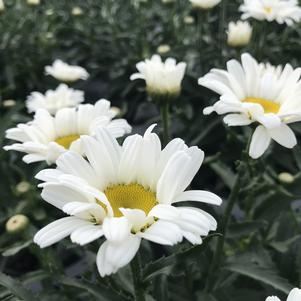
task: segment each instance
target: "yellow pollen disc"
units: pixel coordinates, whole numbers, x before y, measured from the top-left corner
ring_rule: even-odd
[[[146,190],[142,185],[134,183],[136,184],[120,185],[115,185],[107,188],[104,192],[110,203],[112,207],[115,217],[119,217],[123,216],[123,215],[118,208],[138,209],[143,210],[147,215],[152,208],[157,204],[158,204],[155,193],[149,190]]]
[[[280,105],[279,104],[272,101],[267,100],[260,98],[255,98],[249,97],[242,101],[244,102],[260,104],[263,108],[265,113],[272,113],[276,114],[278,113],[280,109]]]
[[[265,6],[264,11],[269,14],[272,12],[272,8],[270,7],[266,7]]]
[[[69,149],[71,144],[75,141],[81,137],[78,135],[69,135],[67,136],[61,137],[56,139],[55,142],[62,146],[66,149]]]

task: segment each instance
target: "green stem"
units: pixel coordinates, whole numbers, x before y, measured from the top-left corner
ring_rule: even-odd
[[[137,254],[133,260],[131,262],[131,267],[133,280],[135,296],[135,301],[145,301],[146,299],[145,300],[144,284],[142,279],[142,275],[141,270],[142,272],[140,256],[138,252]]]
[[[223,0],[221,4],[220,18],[219,29],[219,33],[220,45],[221,57],[223,57],[223,48],[225,44],[225,30],[224,25],[225,27],[226,16],[227,0]]]
[[[241,184],[241,172],[239,172],[232,190],[228,200],[224,215],[220,224],[220,229],[219,231],[222,235],[218,237],[218,241],[214,255],[213,260],[210,267],[206,285],[205,290],[207,292],[211,291],[214,285],[215,275],[216,275],[216,271],[220,265],[220,263],[224,247],[225,240],[228,226],[231,216],[232,211],[238,198],[239,193]],[[241,167],[241,160],[238,167],[239,171],[241,170],[240,165]]]
[[[170,137],[169,130],[170,119],[169,121],[169,102],[170,101],[166,100],[161,103],[161,116],[163,127],[163,142],[165,146],[169,141]]]
[[[204,30],[203,29],[204,23],[203,16],[204,12],[202,10],[198,10],[197,18],[198,32],[198,39],[197,43],[198,43],[197,47],[199,55],[200,73],[201,74],[203,74],[202,57],[203,59],[203,34]]]

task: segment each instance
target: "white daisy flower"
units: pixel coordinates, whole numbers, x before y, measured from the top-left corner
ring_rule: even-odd
[[[250,41],[252,36],[252,28],[248,22],[245,22],[239,21],[237,22],[230,22],[228,26],[227,35],[228,36],[227,41],[228,45],[234,47],[238,47],[247,45]]]
[[[86,80],[89,76],[88,72],[83,68],[79,66],[70,65],[60,60],[55,60],[52,66],[47,66],[45,67],[45,71],[46,75],[50,75],[59,80],[65,82],[73,82],[79,80],[79,79]]]
[[[301,289],[295,288],[294,288],[290,293],[287,299],[287,301],[300,301],[301,299]],[[266,301],[282,301],[277,297],[273,296],[266,298]]]
[[[301,9],[298,5],[298,0],[244,0],[244,3],[240,7],[240,11],[243,11],[242,19],[246,19],[251,17],[261,21],[266,20],[269,22],[275,21],[280,24],[286,23],[288,25],[293,25],[294,22],[299,22],[301,18]]]
[[[43,189],[41,198],[72,216],[55,221],[38,232],[34,238],[35,242],[42,247],[47,247],[70,235],[73,242],[84,245],[102,236],[106,239],[97,253],[97,266],[101,276],[110,275],[130,262],[138,250],[142,239],[165,245],[173,245],[182,241],[183,237],[193,244],[202,244],[202,236],[206,236],[209,231],[216,229],[216,220],[206,212],[195,207],[173,205],[187,200],[217,205],[221,204],[221,199],[213,193],[200,190],[191,190],[185,191],[202,164],[204,153],[198,147],[189,147],[180,139],[174,139],[162,150],[158,135],[152,133],[153,125],[145,133],[143,137],[139,135],[133,135],[126,138],[121,147],[106,128],[97,128],[95,137],[81,136],[84,158],[72,151],[65,152],[57,161],[57,168],[43,170],[36,177],[46,183],[40,185]]]
[[[84,92],[79,90],[75,90],[71,88],[64,84],[60,84],[56,90],[50,90],[46,91],[45,95],[39,92],[32,92],[28,97],[26,101],[26,105],[29,113],[35,112],[39,109],[45,109],[51,114],[55,114],[59,110],[63,108],[70,107],[76,107],[84,101]]]
[[[17,141],[17,143],[4,147],[5,150],[14,150],[27,153],[22,159],[27,163],[45,161],[49,164],[54,163],[58,157],[68,149],[79,152],[81,152],[80,135],[94,135],[97,127],[105,127],[116,137],[120,137],[130,132],[131,128],[125,119],[118,119],[112,120],[116,114],[110,107],[110,102],[103,99],[98,101],[95,105],[88,104],[80,105],[76,108],[64,108],[58,111],[55,116],[51,116],[47,110],[39,109],[35,115],[33,121],[25,124],[20,124],[15,128],[6,130],[6,138]]]
[[[3,0],[0,0],[0,12],[4,11],[5,9],[5,5]]]
[[[186,63],[182,62],[177,64],[175,59],[169,57],[164,63],[159,55],[153,55],[151,59],[147,59],[143,62],[139,62],[136,66],[139,72],[132,75],[130,80],[140,79],[144,79],[146,83],[147,89],[149,94],[156,96],[156,95],[160,96],[164,95],[176,96],[180,93],[181,89],[181,83],[183,79],[185,73],[186,67]]]
[[[249,54],[243,54],[241,58],[242,64],[235,60],[230,60],[227,64],[227,71],[216,69],[211,70],[207,75],[199,79],[199,84],[208,88],[221,95],[220,99],[212,106],[205,109],[203,114],[209,114],[214,111],[221,115],[225,113],[224,122],[230,126],[241,126],[248,125],[255,122],[260,124],[256,129],[253,135],[250,147],[250,156],[255,159],[260,157],[266,150],[270,143],[271,139],[283,146],[287,148],[293,148],[297,143],[295,135],[288,124],[301,120],[301,83],[300,78],[301,72],[300,68],[294,69],[291,65],[287,64],[283,69],[281,66],[275,67],[268,64],[258,64],[256,60]]]
[[[205,10],[210,9],[214,7],[220,3],[222,1],[220,0],[188,0],[191,2],[192,6],[199,9],[203,9]]]

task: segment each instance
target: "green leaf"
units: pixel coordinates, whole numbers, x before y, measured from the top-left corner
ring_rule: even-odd
[[[78,288],[87,291],[92,295],[96,297],[98,301],[106,301],[110,300],[119,301],[125,300],[120,295],[116,293],[111,289],[99,283],[95,284],[93,284],[87,281],[82,279],[80,280],[63,276],[57,279],[61,284]]]
[[[186,259],[187,257],[190,260],[194,258],[198,258],[200,254],[207,246],[207,245],[211,238],[218,236],[220,235],[218,234],[215,234],[208,236],[204,241],[202,245],[199,245],[188,248],[180,251],[167,257],[163,257],[151,263],[146,266],[143,272],[143,274],[145,281],[148,281],[154,277],[162,274],[169,275],[172,269],[172,266]]]
[[[2,256],[7,257],[16,255],[17,253],[26,248],[30,245],[32,244],[32,240],[28,240],[30,241],[23,242],[19,242],[16,244],[10,247],[4,251],[3,250]]]
[[[275,241],[268,244],[279,252],[284,253],[286,252],[290,249],[291,245],[292,244],[299,240],[301,236],[299,235],[295,235],[295,236],[291,238],[284,241]]]
[[[253,232],[257,231],[267,225],[268,224],[264,221],[248,221],[244,222],[232,224],[229,227],[227,235],[227,238],[233,238],[231,239],[239,238],[244,236],[248,236]]]
[[[38,300],[35,295],[24,287],[21,282],[3,273],[0,273],[0,285],[1,285],[8,289],[11,293],[17,297],[18,297],[25,301],[38,301]]]
[[[228,188],[232,189],[234,185],[235,179],[235,175],[229,167],[225,165],[221,162],[213,162],[215,163],[211,163],[210,166],[214,171],[223,181],[228,187]]]
[[[262,282],[275,288],[276,289],[281,291],[287,294],[293,289],[293,286],[289,283],[287,279],[285,279],[278,275],[277,270],[271,266],[269,262],[267,262],[267,266],[264,266],[265,262],[265,258],[262,258],[258,261],[256,261],[256,257],[253,257],[254,253],[248,253],[241,256],[233,256],[223,268],[228,271],[234,272],[239,274],[253,279]]]

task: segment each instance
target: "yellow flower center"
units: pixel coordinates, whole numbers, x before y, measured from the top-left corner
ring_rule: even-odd
[[[62,146],[66,149],[69,149],[71,144],[75,141],[80,138],[80,136],[76,134],[74,135],[70,135],[62,137],[56,139],[55,142]]]
[[[132,184],[124,185],[116,185],[108,187],[104,192],[107,198],[110,203],[114,213],[114,217],[119,217],[124,216],[118,208],[139,209],[145,212],[146,216],[154,206],[158,204],[155,193],[149,190],[145,189],[142,185],[135,183]]]
[[[264,11],[268,14],[272,13],[272,7],[266,7],[265,6]]]
[[[272,101],[260,98],[257,98],[247,97],[243,102],[253,103],[261,105],[263,108],[265,113],[272,113],[276,114],[278,113],[280,109],[280,105],[279,104]]]

